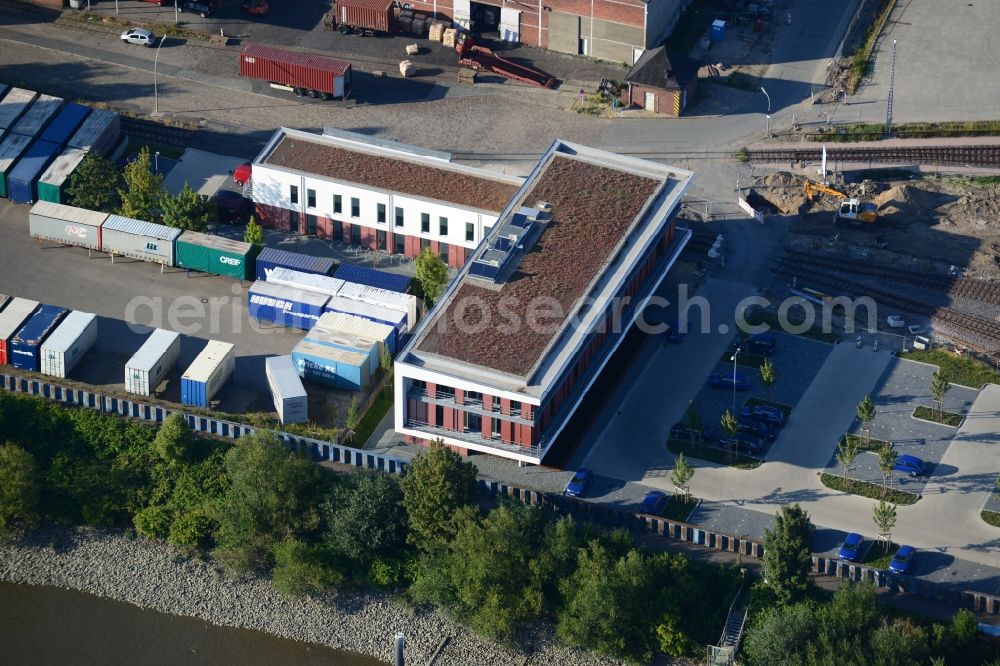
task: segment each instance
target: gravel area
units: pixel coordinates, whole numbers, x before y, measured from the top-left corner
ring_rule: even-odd
[[[408,608],[390,595],[374,593],[344,593],[321,598],[291,599],[279,594],[265,579],[232,577],[212,562],[187,557],[161,543],[139,538],[128,538],[124,532],[79,528],[43,527],[0,545],[0,580],[14,583],[55,586],[84,591],[156,611],[199,618],[213,624],[256,630],[296,640],[362,653],[391,662],[394,632],[401,631],[407,636],[406,663],[427,664],[444,638],[451,639],[433,663],[437,665],[526,664],[567,665],[620,663],[556,645],[549,628],[535,629],[521,642],[528,647],[528,652],[482,640],[434,612]]]

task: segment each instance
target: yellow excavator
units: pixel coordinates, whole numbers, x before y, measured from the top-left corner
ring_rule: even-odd
[[[875,224],[878,219],[878,209],[875,203],[863,202],[856,198],[850,198],[846,194],[828,186],[806,180],[803,185],[804,192],[807,202],[813,202],[817,194],[824,194],[841,198],[835,217],[835,221],[846,220],[854,225]]]

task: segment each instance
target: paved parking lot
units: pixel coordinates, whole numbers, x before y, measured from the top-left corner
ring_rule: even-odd
[[[871,437],[892,442],[898,455],[915,455],[928,465],[926,476],[912,477],[900,472],[895,473],[893,483],[897,489],[921,495],[930,478],[952,474],[955,470],[939,465],[958,429],[914,418],[912,414],[916,406],[932,406],[929,385],[936,367],[921,363],[893,358],[872,393],[877,415],[870,426]],[[979,394],[978,390],[953,385],[944,398],[944,411],[966,415]],[[875,483],[882,483],[882,477],[876,452],[864,451],[858,456],[854,478]],[[843,474],[842,466],[833,459],[828,471],[839,475]],[[860,425],[856,420],[849,431],[854,434],[863,434]]]

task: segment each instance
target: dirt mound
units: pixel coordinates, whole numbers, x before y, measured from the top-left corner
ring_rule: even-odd
[[[946,220],[956,225],[982,227],[1000,227],[1000,188],[994,188],[966,193],[946,209],[944,215]]]
[[[803,189],[803,179],[787,172],[778,172],[759,177],[755,182],[755,191],[783,214],[797,214],[806,202]]]
[[[757,187],[780,188],[797,188],[801,190],[803,182],[802,178],[786,172],[776,172],[759,177],[756,181]]]
[[[938,194],[918,189],[908,185],[898,185],[889,188],[877,195],[874,199],[875,204],[879,207],[879,215],[886,218],[905,218],[909,220],[926,218],[942,203]]]

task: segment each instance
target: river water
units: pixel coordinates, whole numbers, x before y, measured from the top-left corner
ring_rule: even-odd
[[[297,666],[384,666],[383,662],[367,656],[289,640],[254,631],[215,626],[198,619],[166,614],[72,590],[46,586],[29,586],[0,582],[0,663],[26,665],[98,664],[102,666],[171,666],[179,664],[244,665],[293,664]]]

